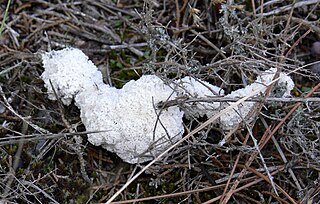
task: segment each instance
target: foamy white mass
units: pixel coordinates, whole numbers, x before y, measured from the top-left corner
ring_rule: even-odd
[[[117,89],[103,83],[102,76],[96,67],[81,50],[71,48],[67,48],[62,50],[49,52],[42,55],[43,63],[45,70],[41,76],[48,90],[49,98],[55,100],[54,90],[65,105],[69,105],[73,99],[81,112],[81,119],[87,131],[98,131],[103,130],[104,132],[89,134],[88,137],[89,142],[98,146],[100,145],[109,151],[114,152],[125,161],[131,163],[144,162],[152,159],[181,138],[184,131],[182,120],[183,114],[178,107],[171,107],[165,110],[160,110],[156,108],[159,102],[169,100],[175,98],[176,94],[169,86],[165,85],[161,79],[153,75],[147,75],[143,76],[137,81],[131,81],[124,85],[123,89]]]
[[[181,139],[184,132],[183,121],[184,112],[179,107],[175,106],[160,110],[156,107],[159,102],[174,99],[178,96],[185,95],[196,98],[201,97],[223,96],[224,92],[221,88],[191,77],[186,77],[169,86],[164,83],[160,78],[154,75],[145,75],[135,81],[133,80],[124,85],[122,89],[117,89],[103,83],[102,75],[98,69],[81,50],[73,48],[67,48],[59,51],[52,51],[42,55],[43,65],[45,70],[41,76],[47,89],[49,99],[56,100],[56,95],[66,105],[70,105],[73,99],[81,112],[81,119],[87,131],[103,131],[103,132],[88,134],[88,141],[94,145],[101,146],[107,150],[115,153],[126,162],[131,163],[145,162],[151,160],[177,141]],[[248,114],[254,106],[255,102],[245,102],[234,109],[224,114],[220,119],[221,126],[226,130],[236,127]],[[195,104],[188,105],[188,118],[207,115],[209,118],[228,104],[217,102],[202,102]],[[231,93],[227,97],[240,98],[262,87],[262,92],[267,88],[266,84],[271,81],[275,73],[275,69],[271,69],[259,75],[255,83]],[[290,77],[281,72],[278,84],[281,89],[280,96],[289,96],[294,85]]]

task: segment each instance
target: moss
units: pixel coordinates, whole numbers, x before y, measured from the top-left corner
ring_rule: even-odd
[[[33,79],[25,75],[21,75],[20,78],[21,82],[27,83],[31,83],[31,82]]]
[[[20,176],[23,175],[25,169],[23,168],[18,168],[18,170],[16,172],[16,176]]]
[[[9,144],[4,146],[7,151],[9,155],[14,155],[16,152],[18,148],[18,145],[16,144]]]
[[[0,75],[0,83],[4,83],[7,82],[7,79],[4,77]]]
[[[119,62],[115,60],[111,59],[110,62],[110,68],[114,70],[114,69],[118,70],[116,69],[122,69],[124,67],[123,64],[122,64]]]

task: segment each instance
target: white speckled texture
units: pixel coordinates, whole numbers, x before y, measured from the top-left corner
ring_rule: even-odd
[[[178,86],[177,89],[178,95],[185,95],[189,96],[193,98],[203,98],[217,96],[223,96],[224,94],[224,90],[205,81],[203,81],[199,79],[195,79],[189,76],[187,76],[179,80],[176,81],[176,82]],[[187,108],[186,115],[188,118],[197,117],[201,117],[205,115],[209,116],[210,117],[215,114],[218,109],[220,106],[220,102],[215,102],[211,103],[205,102],[197,102],[199,103],[190,104],[186,104]]]
[[[220,121],[223,129],[226,130],[232,129],[242,122],[242,121],[253,109],[257,102],[245,102],[238,105],[238,107],[228,112],[221,116]],[[249,85],[244,88],[234,91],[225,96],[228,98],[240,98],[244,97],[253,92],[261,88],[261,94],[265,95],[264,94],[267,88],[267,84],[271,82],[276,72],[275,68],[267,70],[257,77],[257,80],[253,83]],[[280,73],[280,78],[275,86],[276,90],[281,90],[277,93],[277,97],[285,97],[290,96],[290,91],[294,88],[294,84],[291,78],[284,73]],[[224,107],[234,104],[233,102],[228,103],[230,104],[225,104]],[[248,122],[249,122],[254,118],[250,118]]]
[[[171,96],[171,100],[176,96],[170,88],[161,81],[157,76],[149,75],[145,75],[136,81],[131,81],[124,85],[123,89],[105,88],[97,92],[91,93],[86,92],[77,96],[76,99],[77,104],[81,110],[81,118],[88,131],[105,129],[110,131],[102,133],[89,134],[88,139],[93,145],[101,145],[108,150],[114,152],[125,161],[131,163],[144,162],[152,159],[181,138],[184,131],[182,118],[183,114],[178,107],[171,107],[166,110],[155,110],[156,104],[167,99]],[[157,115],[160,115],[159,120]]]
[[[53,100],[57,99],[52,89],[53,86],[58,96],[62,101],[65,105],[69,105],[76,94],[83,91],[95,90],[97,86],[99,86],[103,84],[102,76],[96,67],[81,50],[72,48],[67,48],[62,50],[49,52],[42,55],[43,65],[45,69],[41,77],[45,83],[45,87],[48,89],[49,99]],[[51,80],[52,85],[50,83]]]
[[[48,90],[49,98],[55,100],[55,96],[51,87],[50,81],[64,104],[69,105],[74,98],[75,104],[80,108],[82,121],[85,126],[87,131],[107,131],[88,135],[88,141],[95,145],[100,145],[106,149],[115,153],[125,161],[131,163],[144,162],[152,159],[181,138],[184,131],[182,118],[183,114],[178,107],[171,107],[165,110],[156,110],[157,102],[173,99],[176,95],[170,87],[164,84],[162,80],[156,76],[147,75],[142,77],[136,81],[131,81],[124,85],[123,89],[117,89],[109,86],[103,83],[101,74],[95,66],[82,51],[72,48],[68,48],[58,51],[53,51],[42,55],[45,70],[41,77],[43,79]]]
[[[175,92],[159,78],[154,75],[145,75],[136,81],[133,80],[124,85],[122,89],[113,88],[103,83],[102,76],[96,67],[81,50],[68,48],[58,51],[53,51],[42,55],[45,71],[41,76],[48,90],[49,99],[56,100],[50,82],[65,105],[69,105],[73,99],[80,110],[82,121],[88,131],[105,131],[100,133],[88,134],[88,141],[95,145],[101,146],[110,151],[115,153],[127,163],[137,163],[151,160],[180,139],[184,132],[182,119],[184,114],[178,107],[172,107],[162,110],[157,109],[158,102],[175,99],[179,95],[186,95],[196,98],[200,97],[223,96],[223,90],[204,81],[188,77],[176,81],[171,87],[175,87]],[[226,130],[232,129],[242,122],[242,118],[246,117],[255,106],[256,102],[244,102],[234,109],[221,116],[220,120],[222,128]],[[276,69],[270,69],[261,74],[254,83],[243,88],[235,91],[226,96],[232,98],[241,98],[258,89],[264,92],[267,88],[266,84],[270,83],[274,76]],[[211,103],[203,102],[194,104],[188,104],[188,117],[212,116],[220,109],[232,104],[215,102]],[[278,97],[290,96],[290,92],[293,88],[294,84],[290,77],[280,72],[280,78],[273,94]]]

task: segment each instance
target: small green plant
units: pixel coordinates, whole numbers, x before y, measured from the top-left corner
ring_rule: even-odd
[[[0,36],[1,36],[4,26],[5,21],[7,17],[8,12],[10,4],[11,4],[11,0],[8,0],[7,6],[5,12],[1,25],[0,30]]]

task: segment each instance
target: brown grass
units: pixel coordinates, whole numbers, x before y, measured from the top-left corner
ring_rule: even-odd
[[[43,0],[23,1],[18,0],[11,3],[0,39],[0,81],[1,85],[0,112],[0,201],[19,203],[88,203],[105,202],[124,203],[138,202],[151,203],[306,203],[312,199],[314,203],[320,202],[319,178],[320,168],[320,126],[319,77],[309,69],[317,59],[310,54],[311,44],[320,39],[320,2],[312,0],[295,1],[227,1],[222,5],[216,1],[197,1],[193,0],[157,1],[110,0],[84,1]],[[85,52],[103,71],[105,82],[120,87],[129,80],[138,78],[143,74],[156,74],[164,80],[169,81],[188,75],[196,77],[222,87],[228,93],[252,82],[260,71],[275,67],[280,71],[289,72],[296,86],[292,93],[294,99],[283,100],[271,95],[272,85],[263,97],[241,99],[259,101],[249,124],[245,121],[232,131],[226,132],[212,122],[220,117],[185,120],[186,133],[184,139],[173,146],[165,153],[150,163],[131,165],[123,162],[115,155],[87,142],[85,129],[81,123],[78,109],[74,106],[65,107],[58,102],[53,102],[48,99],[40,76],[43,70],[39,53],[63,48],[68,46],[77,47]],[[169,102],[183,108],[185,103],[213,100],[209,98],[198,99],[189,98]],[[2,21],[7,6],[6,1],[0,3],[0,20]],[[223,138],[227,143],[222,146],[218,144]]]

